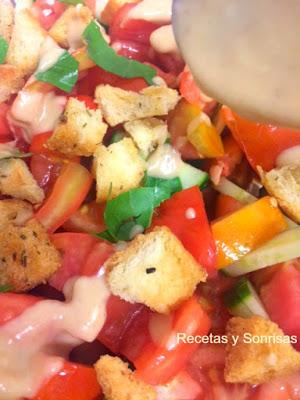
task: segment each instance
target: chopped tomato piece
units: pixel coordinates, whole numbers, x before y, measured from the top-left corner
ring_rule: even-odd
[[[44,29],[49,30],[54,23],[64,11],[66,9],[66,5],[61,2],[57,0],[36,0],[33,4],[33,8],[34,10],[37,14],[38,19],[40,23]]]
[[[262,300],[271,319],[278,324],[287,335],[296,335],[298,338],[297,348],[300,349],[300,272],[291,264],[287,264],[278,270],[267,284],[262,287],[260,292]]]
[[[33,399],[36,400],[90,400],[98,400],[101,393],[101,389],[97,381],[96,372],[94,368],[78,364],[67,362],[65,362],[63,368],[47,382],[41,388]]]
[[[219,194],[216,203],[215,218],[220,218],[232,213],[238,210],[244,206],[242,203],[230,196],[225,195],[223,194]]]
[[[196,297],[193,297],[184,303],[174,312],[173,323],[170,331],[164,334],[159,345],[152,343],[148,345],[141,355],[134,362],[137,369],[136,374],[139,378],[153,385],[163,384],[175,377],[184,366],[199,344],[193,343],[193,344],[178,340],[177,333],[182,333],[188,335],[206,335],[209,331],[211,325],[209,317],[207,316]]]
[[[180,77],[179,90],[181,95],[191,104],[199,106],[204,112],[208,113],[216,106],[216,101],[204,94],[196,83],[188,67],[186,66]]]
[[[239,259],[252,250],[263,244],[287,228],[287,224],[285,218],[276,205],[274,207],[273,199],[267,196],[221,219],[216,221],[212,224],[212,230],[217,246],[217,268],[223,268],[231,264]]]
[[[158,393],[163,393],[163,396],[169,400],[198,400],[203,398],[204,392],[202,388],[199,383],[195,380],[183,369],[173,380],[164,385],[157,388]]]
[[[69,278],[79,275],[81,275],[81,271],[86,260],[93,247],[97,242],[97,238],[85,233],[72,233],[64,232],[51,235],[51,240],[56,248],[63,254],[63,261],[62,265],[50,279],[49,282],[54,288],[61,291],[64,285]]]
[[[86,260],[83,266],[81,271],[81,275],[87,276],[91,276],[97,274],[102,267],[106,260],[113,254],[115,250],[113,246],[109,243],[102,241],[97,240],[97,243],[93,247]]]
[[[129,18],[128,15],[129,13],[136,4],[130,4],[128,3],[119,9],[114,18],[109,28],[109,34],[111,38],[112,42],[119,40],[125,40],[134,41],[140,43],[149,44],[149,39],[152,32],[157,29],[160,25],[147,21]]]
[[[64,229],[71,232],[78,232],[95,233],[104,231],[106,228],[103,215],[106,205],[104,204],[99,204],[95,202],[91,202],[80,207],[63,225]]]
[[[223,107],[222,110],[224,121],[231,131],[235,139],[245,154],[249,162],[255,171],[257,166],[261,166],[264,170],[268,171],[276,166],[276,159],[282,151],[294,146],[300,145],[300,132],[295,130],[258,123],[252,122],[241,117],[234,113],[227,107]]]
[[[20,315],[28,308],[40,301],[41,299],[37,297],[25,294],[5,293],[0,293],[0,326],[6,323]]]
[[[39,154],[33,154],[30,161],[30,170],[38,184],[41,188],[45,191],[46,195],[50,192],[56,180],[60,173],[62,166],[62,162],[54,162],[49,159],[43,155]]]
[[[155,56],[153,51],[149,45],[128,40],[118,40],[110,44],[118,54],[129,59],[133,59],[142,62],[155,62]]]
[[[62,168],[61,172],[54,185],[52,192],[40,209],[36,212],[36,217],[45,227],[51,233],[60,227],[81,205],[85,199],[91,187],[93,180],[92,176],[86,168],[79,164],[71,162],[67,164]]]
[[[157,211],[157,215],[153,218],[152,227],[165,225],[170,228],[175,235],[180,239],[184,246],[194,257],[211,275],[215,275],[216,257],[216,249],[214,240],[211,232],[206,213],[202,194],[198,187],[193,187],[179,192],[161,204]],[[189,218],[188,209],[194,211],[194,218]]]
[[[7,142],[14,139],[8,123],[7,118],[7,113],[9,109],[9,107],[7,104],[3,103],[1,103],[0,106],[0,142],[2,143]]]

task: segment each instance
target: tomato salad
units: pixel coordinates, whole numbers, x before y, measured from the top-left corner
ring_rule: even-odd
[[[0,0],[0,351],[0,399],[69,400],[300,400],[300,220],[300,132],[246,120],[227,107],[208,97],[196,84],[176,45],[171,26],[171,1],[128,0],[51,0],[21,1]]]

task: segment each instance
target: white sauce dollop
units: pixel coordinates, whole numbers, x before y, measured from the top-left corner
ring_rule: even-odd
[[[177,177],[179,174],[179,170],[182,163],[181,157],[178,151],[168,144],[163,145],[158,147],[156,151],[149,157],[147,170],[149,175],[154,177],[166,179],[171,179]]]

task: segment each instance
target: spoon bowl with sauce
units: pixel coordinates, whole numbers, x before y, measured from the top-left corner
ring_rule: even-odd
[[[268,122],[289,127],[300,128],[300,19],[300,0],[258,0],[254,1],[238,0],[173,0],[173,25],[177,42],[184,57],[201,87],[210,96],[227,105],[240,114],[250,119],[261,122]]]

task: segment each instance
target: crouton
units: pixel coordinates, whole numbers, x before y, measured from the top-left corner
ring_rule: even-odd
[[[24,79],[24,75],[22,71],[18,68],[14,66],[5,64],[0,66],[0,103],[4,102],[9,99],[12,94],[16,94],[23,87],[25,82]]]
[[[91,10],[89,8],[80,4],[76,6],[71,6],[67,8],[64,12],[57,20],[53,25],[49,31],[50,36],[62,47],[76,49],[82,46],[83,44],[81,37],[83,32],[93,17]]]
[[[268,192],[269,193],[276,198],[280,206],[288,216],[298,223],[300,223],[300,165],[290,165],[279,168],[276,168],[268,172],[264,172],[262,168],[258,166],[258,172],[261,178],[263,184]]]
[[[9,0],[0,0],[0,36],[2,36],[5,40],[9,42],[10,40],[13,27],[14,17],[14,8],[12,2]]]
[[[21,200],[13,199],[7,199],[3,200],[0,200],[0,229],[3,229],[6,225],[11,224],[17,226],[23,225],[33,216],[33,212],[32,205],[28,203]]]
[[[151,386],[141,381],[135,377],[134,373],[130,370],[128,365],[119,358],[107,355],[103,355],[95,365],[98,381],[103,391],[104,395],[107,400],[156,400],[157,396],[155,389]]]
[[[26,200],[34,204],[37,204],[42,202],[44,198],[44,192],[38,185],[31,173],[26,163],[21,159],[8,158],[0,160],[0,193],[2,194],[11,196],[19,199]]]
[[[185,300],[191,297],[198,283],[205,281],[207,275],[205,271],[196,261],[172,232],[166,227],[157,227],[151,232],[143,235],[139,235],[123,250],[117,252],[108,259],[105,265],[108,276],[108,282],[113,294],[118,296],[129,302],[143,303],[155,311],[166,314]]]
[[[146,168],[146,163],[140,156],[131,138],[125,138],[120,141],[112,144],[107,147],[102,145],[98,146],[94,156],[94,169],[96,178],[97,200],[99,203],[116,197],[120,194],[134,188],[138,187],[144,175],[144,172]]]
[[[124,4],[129,3],[136,3],[140,0],[108,0],[108,2],[106,6],[102,12],[101,11],[100,19],[101,23],[105,24],[106,25],[110,25],[115,15]],[[97,14],[97,8],[96,10],[96,16]]]
[[[51,150],[55,150],[68,155],[81,156],[91,156],[102,141],[107,129],[107,125],[102,120],[101,112],[99,109],[95,110],[91,110],[86,107],[85,103],[72,97],[68,100],[62,120],[56,127],[52,136],[46,142],[46,147]]]
[[[226,382],[233,383],[239,383],[260,384],[275,378],[290,374],[300,369],[300,354],[292,346],[289,342],[289,337],[284,335],[281,329],[275,323],[257,316],[246,319],[238,317],[232,318],[228,323],[226,328],[228,337],[228,342],[226,350],[225,370],[224,373]],[[231,343],[233,335],[240,338],[235,346]]]
[[[34,17],[29,10],[25,9],[18,12],[15,16],[15,22],[9,47],[7,57],[7,63],[15,66],[22,70],[25,76],[31,74],[37,67],[40,55],[41,46],[48,33],[40,26],[38,21]]]
[[[142,156],[146,159],[158,146],[164,143],[168,137],[168,128],[166,123],[159,119],[155,118],[146,118],[139,120],[131,121],[124,124],[124,128],[130,135],[141,152]]]
[[[96,88],[96,100],[101,106],[104,117],[109,124],[113,126],[129,121],[150,117],[167,115],[169,111],[175,107],[179,99],[178,91],[160,86],[161,87],[151,86],[144,89],[138,93],[117,88],[107,85],[101,85]]]
[[[19,292],[26,291],[46,281],[61,265],[61,257],[59,253],[50,242],[47,234],[43,226],[36,220],[32,218],[25,226],[21,227],[14,226],[13,224],[7,225],[0,230],[0,285],[8,285],[14,291]]]

